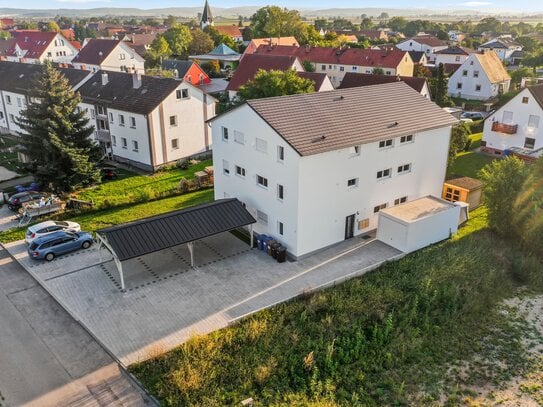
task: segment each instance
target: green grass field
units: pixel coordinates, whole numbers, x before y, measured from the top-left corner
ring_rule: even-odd
[[[21,175],[25,174],[26,172],[21,166],[18,160],[18,156],[17,152],[13,152],[3,151],[16,146],[19,143],[11,137],[2,136],[0,139],[0,166],[17,173]]]
[[[489,163],[494,159],[493,157],[472,151],[468,151],[459,153],[456,158],[448,172],[448,178],[455,176],[465,176],[474,178],[478,178],[478,174],[479,170]]]
[[[435,405],[461,405],[471,393],[471,386],[502,383],[535,367],[521,343],[527,337],[532,345],[543,341],[511,309],[503,313],[502,300],[517,295],[520,289],[543,293],[542,263],[524,254],[510,242],[503,241],[486,230],[485,209],[481,208],[472,213],[473,218],[455,239],[427,248],[361,277],[332,288],[265,310],[243,320],[238,324],[206,336],[196,337],[172,351],[143,363],[133,365],[130,369],[163,405],[211,406],[240,405],[240,401],[252,396],[256,406]]]

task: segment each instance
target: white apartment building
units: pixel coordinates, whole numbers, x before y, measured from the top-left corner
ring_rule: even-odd
[[[271,235],[287,248],[291,257],[300,258],[346,239],[365,234],[377,227],[378,212],[384,208],[429,195],[439,196],[445,176],[451,127],[457,120],[401,81],[395,82],[326,92],[252,100],[211,120],[215,174],[215,199],[235,197],[244,203],[258,221],[254,226],[256,233]]]
[[[524,156],[530,156],[539,150],[543,154],[543,109],[543,85],[537,85],[523,90],[505,105],[497,110],[485,120],[481,150],[488,153],[499,155],[503,155],[505,151],[513,149],[518,154]]]

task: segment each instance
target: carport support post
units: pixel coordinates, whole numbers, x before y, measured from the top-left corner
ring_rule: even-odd
[[[253,227],[253,225],[251,224],[249,225],[250,241],[250,249],[252,249],[254,244]]]
[[[188,244],[189,254],[190,252],[191,267],[194,267],[194,253],[193,242],[189,242]]]
[[[114,255],[114,260],[118,269],[120,277],[121,284],[121,288],[123,291],[125,290],[124,275],[123,276],[122,262],[118,260],[119,259],[115,256]]]

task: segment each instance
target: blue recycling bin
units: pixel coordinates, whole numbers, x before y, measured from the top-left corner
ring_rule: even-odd
[[[263,250],[264,239],[268,237],[264,234],[261,234],[257,236],[257,246],[258,250]]]

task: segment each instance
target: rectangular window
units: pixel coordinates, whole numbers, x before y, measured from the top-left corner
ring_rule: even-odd
[[[10,105],[11,105],[11,96],[7,95],[6,96],[6,103]]]
[[[529,97],[524,97],[523,96],[522,101],[523,104],[527,104],[529,100]]]
[[[455,59],[456,62],[460,62],[460,56],[456,56]]]
[[[0,119],[4,119],[4,113],[0,111]]]
[[[123,149],[127,149],[127,139],[123,137],[121,137],[121,145]]]
[[[239,166],[235,166],[235,168],[236,174],[242,177],[245,177],[246,173],[246,172],[245,168]]]
[[[502,117],[502,122],[508,124],[512,124],[513,118],[513,112],[509,111],[504,111]]]
[[[476,85],[475,87],[475,91],[477,91],[477,92],[481,91],[481,85]]]
[[[529,118],[528,127],[531,128],[537,129],[539,127],[540,117],[541,116],[535,115],[529,115]]]
[[[411,164],[403,164],[405,165],[400,165],[398,168],[398,174],[400,174],[407,173],[411,171]]]
[[[178,149],[179,147],[178,139],[176,138],[175,138],[171,140],[171,143],[172,149]]]
[[[21,98],[17,97],[17,105],[18,107],[22,107],[22,102]]]
[[[473,73],[473,77],[476,78],[480,77],[479,76],[479,71],[477,70],[476,69]]]
[[[90,110],[91,118],[95,118],[95,111],[92,107]]]
[[[124,115],[120,114],[118,115],[119,119],[119,124],[120,126],[124,126],[125,124],[125,120]]]
[[[138,141],[134,140],[132,141],[133,145],[133,150],[134,152],[138,152],[139,148]]]
[[[268,179],[262,176],[258,175],[257,176],[257,184],[265,188],[269,187],[268,186]]]
[[[181,99],[182,97],[182,93],[180,89],[176,90],[176,97],[177,99]]]
[[[98,105],[97,108],[97,113],[100,115],[104,115],[105,113],[105,108],[102,106]]]
[[[280,184],[277,184],[277,197],[279,200],[283,200],[284,198],[284,186]]]
[[[135,117],[131,116],[130,119],[130,127],[132,128],[136,128],[136,121]]]
[[[408,135],[406,136],[401,136],[400,139],[400,143],[409,143],[413,141],[413,135]]]
[[[282,146],[277,146],[277,157],[278,161],[283,162],[284,160],[285,153],[284,152],[284,147]]]
[[[244,138],[244,133],[234,130],[234,141],[238,143],[243,145],[245,141]]]
[[[456,89],[457,88],[458,89],[462,89],[462,83],[458,82],[457,85]]]
[[[531,149],[533,149],[535,146],[535,138],[530,138],[526,137],[525,139],[524,148]]]
[[[228,128],[224,127],[222,127],[222,140],[224,141],[228,141],[229,137],[228,130]]]
[[[393,139],[386,139],[388,140],[383,140],[379,142],[379,148],[383,148],[392,147],[393,145]]]
[[[111,137],[112,141],[112,145],[115,146],[116,146],[116,136],[112,135]]]
[[[403,196],[405,197],[398,198],[394,200],[394,205],[397,205],[407,202],[407,196]]]
[[[466,77],[468,75],[468,71],[467,70],[463,70],[462,75],[462,76]]]
[[[126,57],[124,53],[120,53],[122,54],[119,54],[119,59],[121,60],[125,60],[125,56]]]
[[[340,66],[339,69],[342,73],[344,71],[344,67],[342,66]]]
[[[386,208],[387,207],[387,203],[383,203],[383,204],[378,205],[374,207],[374,213],[378,213],[381,210]]]
[[[227,160],[223,160],[223,172],[225,175],[229,175],[230,173],[229,166],[229,162]]]
[[[255,146],[257,151],[259,151],[265,153],[267,152],[267,141],[259,138],[256,138],[256,144]]]
[[[357,68],[359,67],[355,66],[352,66],[352,71],[357,71]]]
[[[377,172],[377,179],[382,179],[389,178],[391,175],[391,169],[389,168],[390,169],[381,170]]]
[[[284,233],[284,225],[283,223],[278,221],[277,226],[278,226],[277,230],[279,235],[281,235],[281,237]]]
[[[185,99],[189,98],[189,89],[182,89],[181,92],[182,98]]]
[[[347,181],[347,186],[349,187],[353,187],[358,186],[358,178],[352,178]]]
[[[113,123],[114,122],[113,113],[110,112],[109,115],[109,119],[110,123]]]
[[[171,127],[176,127],[177,125],[177,116],[175,115],[169,117],[169,122]]]
[[[9,114],[9,117],[10,121],[14,123],[15,121],[15,119],[13,114]]]
[[[321,65],[321,70],[325,71],[326,69],[326,65]]]
[[[264,224],[268,224],[268,215],[265,213],[259,210],[257,210],[257,220],[262,223]]]

